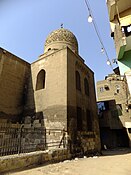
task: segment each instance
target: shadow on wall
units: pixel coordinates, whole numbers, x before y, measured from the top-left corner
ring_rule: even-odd
[[[29,116],[32,118],[35,116],[35,102],[34,97],[33,82],[31,73],[31,69],[30,72],[29,76],[26,81],[25,87],[23,93],[23,106],[24,104],[23,114],[21,120],[22,124],[23,123],[26,117]]]
[[[115,100],[109,100],[111,101],[99,102],[98,108],[99,110],[99,121],[100,129],[101,145],[102,149],[106,149],[104,150],[117,148],[124,147],[129,147],[129,143],[130,137],[129,139],[128,134],[126,129],[123,125],[121,118],[124,117],[123,111],[121,105],[116,104]]]
[[[5,50],[1,48],[0,49],[0,120],[2,120],[6,122],[10,122],[14,123],[19,122],[22,120],[23,115],[23,111],[25,100],[27,86],[28,82],[28,78],[30,74],[30,64],[20,58]]]
[[[46,131],[44,121],[43,111],[37,112],[36,112],[35,108],[35,104],[34,93],[32,75],[30,70],[30,75],[27,79],[25,86],[25,88],[23,94],[23,100],[24,108],[22,117],[20,122],[22,123],[22,135],[21,140],[22,138],[21,145],[21,152],[28,152],[40,150],[45,150],[46,146]]]

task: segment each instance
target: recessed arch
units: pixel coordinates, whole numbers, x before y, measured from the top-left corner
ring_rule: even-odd
[[[81,91],[81,80],[80,75],[78,71],[76,71],[76,89]]]
[[[88,97],[89,95],[89,84],[87,78],[84,79],[84,85],[85,93]]]
[[[44,69],[43,69],[40,71],[39,72],[37,76],[36,85],[36,90],[44,89],[45,87],[45,79],[46,73]]]

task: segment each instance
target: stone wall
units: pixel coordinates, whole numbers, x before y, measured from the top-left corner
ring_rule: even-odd
[[[34,94],[30,94],[30,90],[29,92],[29,96],[34,95],[35,112],[37,113],[41,112],[43,115],[44,124],[45,128],[49,129],[67,129],[67,117],[66,119],[67,113],[67,105],[66,107],[67,101],[67,93],[66,88],[67,84],[66,79],[67,81],[66,75],[67,77],[66,54],[66,50],[62,51],[61,50],[52,54],[47,56],[43,55],[40,58],[40,59],[33,63],[32,63],[31,67],[32,75],[32,80],[33,90]],[[45,72],[45,87],[38,90],[36,89],[37,79],[38,73],[42,70],[46,71]],[[28,100],[28,108],[32,108],[31,100],[29,100],[33,98],[29,97]]]
[[[23,126],[22,142],[23,146],[21,147],[26,150],[27,148],[27,152],[34,150],[48,150],[61,148],[65,147],[63,148],[67,147],[67,132],[64,130],[60,128],[59,123],[57,123],[57,127],[50,127],[50,125],[46,127],[45,127],[44,123],[44,119],[42,117],[41,119],[36,116],[33,116],[33,118],[29,116],[26,116]],[[55,120],[54,123],[55,124],[56,124]]]
[[[28,77],[30,73],[30,64],[21,59],[5,50],[1,48],[0,49],[0,118],[9,118],[7,119],[16,121],[20,120],[21,114],[23,113],[23,109],[26,98],[26,94]]]
[[[52,163],[61,161],[72,158],[70,157],[72,156],[68,153],[67,149],[56,149],[58,150],[44,151],[39,151],[30,153],[26,153],[17,155],[5,156],[0,158],[0,173],[9,172],[13,171],[11,170],[16,170],[26,168],[33,166],[34,166],[46,163]]]
[[[67,130],[67,92],[66,88],[67,84],[67,77],[66,54],[66,50],[64,49],[65,50],[60,50],[55,52],[55,53],[47,55],[41,55],[39,60],[35,61],[31,66],[31,74],[27,96],[27,102],[24,109],[25,113],[24,117],[30,116],[33,120],[37,120],[42,121],[42,127],[46,129],[46,147],[47,149],[58,148],[58,146],[63,136],[63,130]],[[45,80],[44,87],[43,87],[38,90],[36,87],[37,87],[38,75],[40,71],[45,71]],[[33,126],[35,124],[32,124],[32,128]]]
[[[15,124],[14,124],[7,122],[7,119],[0,119],[0,156],[2,156],[10,154],[17,154],[19,152],[20,146],[19,141],[20,143],[20,131],[19,133],[20,129],[20,125],[19,123]]]
[[[41,122],[38,120],[31,121],[31,118],[28,116],[25,120],[24,124],[22,124],[16,123],[16,124],[9,122],[5,119],[0,119],[0,156],[15,154],[19,153],[36,151],[41,150],[45,150],[46,148],[46,133],[45,128],[43,128],[42,122]]]
[[[93,132],[89,132],[83,131],[82,132],[78,132],[77,134],[77,138],[75,144],[75,146],[74,155],[79,156],[83,155],[87,155],[87,156],[91,154],[99,153],[100,151],[99,140],[99,135],[98,137],[97,133]]]
[[[63,136],[63,130],[67,131],[69,140],[68,147],[69,145],[71,150],[75,149],[76,145],[75,144],[77,137],[77,116],[76,111],[77,107],[81,107],[83,111],[83,116],[82,120],[83,126],[83,131],[86,131],[87,129],[86,109],[90,109],[92,117],[93,133],[95,133],[95,137],[93,143],[95,140],[96,148],[97,146],[99,151],[100,149],[99,128],[98,124],[97,113],[95,92],[94,85],[94,73],[84,64],[84,60],[79,56],[73,52],[67,47],[49,54],[48,55],[44,54],[39,57],[39,60],[35,61],[31,66],[31,73],[32,87],[30,86],[27,97],[27,105],[24,107],[28,110],[34,108],[34,114],[30,115],[32,117],[40,113],[42,117],[43,121],[43,127],[47,129],[46,137],[47,143],[51,142],[51,144],[46,144],[48,150],[54,145],[59,143]],[[43,70],[45,71],[45,78],[44,87],[38,90],[37,89],[37,83],[39,72]],[[76,89],[76,79],[75,74],[76,70],[79,70],[81,75],[81,84],[82,90],[80,94]],[[88,79],[90,92],[89,96],[85,96],[84,81],[85,76]],[[53,131],[58,130],[54,134]],[[31,102],[33,98],[34,103]],[[88,142],[88,137],[86,139]]]
[[[87,153],[94,150],[95,151],[100,151],[99,127],[97,113],[96,98],[95,94],[94,81],[94,74],[91,69],[86,66],[83,59],[78,55],[73,52],[69,49],[67,47],[67,67],[68,71],[67,76],[67,80],[68,84],[67,89],[68,102],[67,100],[68,110],[68,129],[71,141],[73,145],[71,149],[74,149],[76,152],[75,148],[78,146],[79,147],[76,142],[81,142],[81,149],[83,149],[84,153]],[[78,120],[77,122],[77,107],[81,108],[82,113],[81,118],[81,125],[80,133],[78,127],[80,124]],[[80,78],[81,90],[76,89],[76,71],[78,71],[80,75]],[[87,79],[89,87],[89,95],[85,94],[85,89],[84,82],[85,78]],[[90,112],[91,122],[90,124],[88,120],[87,122],[87,115],[86,111],[89,110]],[[89,127],[87,126],[92,125],[92,131],[88,132]]]

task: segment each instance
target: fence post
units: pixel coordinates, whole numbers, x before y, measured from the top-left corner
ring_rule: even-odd
[[[61,146],[63,142],[63,146],[65,149],[65,134],[66,136],[64,128],[62,132],[63,132],[63,135],[59,145],[59,149]]]
[[[45,140],[45,151],[47,149],[46,138],[46,127],[45,129],[45,138],[44,136]]]
[[[20,127],[19,139],[18,150],[18,154],[22,153],[21,152],[21,142],[22,134],[22,130],[24,126],[24,125],[23,123]]]

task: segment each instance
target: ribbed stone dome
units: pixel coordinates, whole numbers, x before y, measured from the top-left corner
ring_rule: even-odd
[[[49,50],[56,49],[60,49],[64,47],[65,46],[67,46],[72,50],[77,53],[78,53],[78,43],[76,38],[74,34],[70,31],[66,29],[62,28],[59,29],[54,31],[49,34],[45,42],[45,44],[44,48],[45,48],[44,52],[47,52]]]

